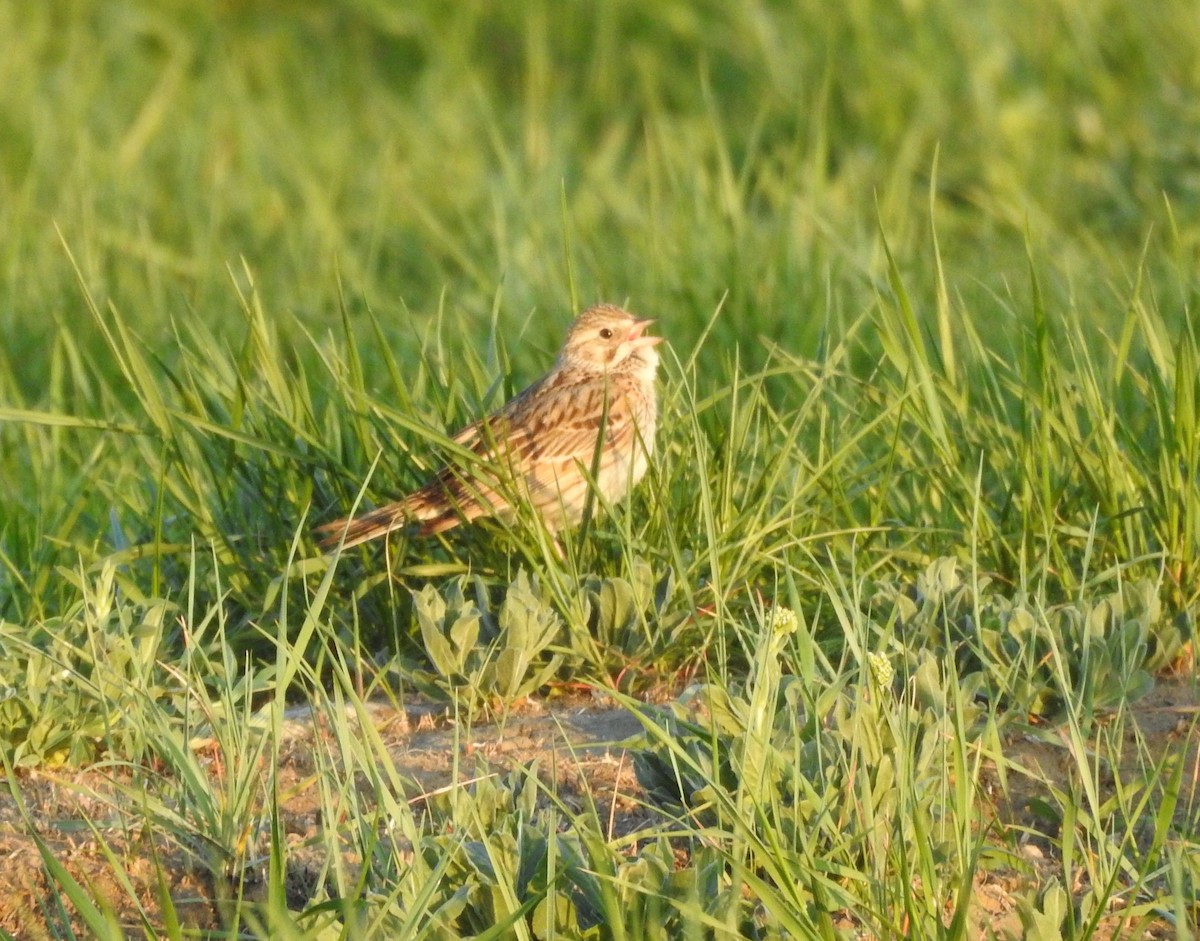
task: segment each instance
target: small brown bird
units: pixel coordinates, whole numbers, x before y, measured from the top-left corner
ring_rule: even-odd
[[[323,548],[350,547],[411,525],[418,535],[432,535],[489,515],[510,520],[521,501],[538,513],[551,533],[580,522],[587,508],[591,481],[607,502],[619,502],[644,476],[653,447],[656,423],[655,381],[661,337],[644,335],[652,320],[639,319],[619,307],[598,304],[582,312],[570,326],[555,365],[547,375],[514,397],[495,413],[463,429],[452,440],[473,454],[441,469],[429,483],[405,497],[355,518],[342,519],[319,527]]]

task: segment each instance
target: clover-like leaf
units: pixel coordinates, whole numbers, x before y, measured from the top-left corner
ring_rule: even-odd
[[[428,585],[418,592],[412,592],[414,608],[426,653],[435,669],[443,676],[448,677],[457,672],[460,665],[456,658],[450,641],[444,636],[442,631],[446,608],[445,602],[432,585]]]

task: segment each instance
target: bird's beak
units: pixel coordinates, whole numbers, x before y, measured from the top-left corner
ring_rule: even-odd
[[[655,319],[639,319],[634,321],[628,332],[626,340],[636,348],[647,347],[652,347],[662,342],[665,338],[658,336],[643,336],[645,330],[654,323]]]

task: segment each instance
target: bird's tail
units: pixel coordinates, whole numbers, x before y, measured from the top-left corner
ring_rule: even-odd
[[[367,512],[358,517],[341,519],[317,527],[322,551],[330,551],[340,544],[346,549],[402,529],[418,536],[436,535],[483,514],[482,508],[468,503],[461,506],[449,497],[444,481],[438,480],[400,500]]]
[[[345,518],[321,525],[315,530],[320,534],[320,546],[323,551],[330,551],[340,545],[347,549],[405,527],[413,520],[406,501],[386,505],[354,518]]]

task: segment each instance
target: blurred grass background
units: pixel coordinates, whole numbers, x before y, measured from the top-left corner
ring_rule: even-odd
[[[219,322],[235,313],[226,267],[245,257],[270,305],[321,327],[336,311],[339,271],[351,305],[373,304],[403,344],[402,320],[427,317],[442,299],[482,326],[497,299],[508,322],[536,309],[547,315],[537,339],[551,343],[570,304],[565,257],[570,253],[581,299],[623,299],[670,318],[669,332],[684,342],[728,291],[723,330],[753,355],[757,331],[810,350],[828,311],[861,309],[882,272],[880,226],[921,291],[932,280],[931,211],[953,287],[1002,344],[1014,325],[990,295],[1027,282],[1025,239],[1062,292],[1104,327],[1120,315],[1147,248],[1156,294],[1164,301],[1189,301],[1200,199],[1200,16],[1193,4],[1167,1],[1147,11],[1126,2],[976,3],[851,1],[834,10],[821,3],[664,3],[649,12],[637,4],[297,2],[0,4],[6,50],[0,71],[0,160],[4,238],[1,328],[23,392],[36,398],[55,322],[86,321],[62,243],[70,247],[90,288],[149,336],[167,337],[169,319]]]

